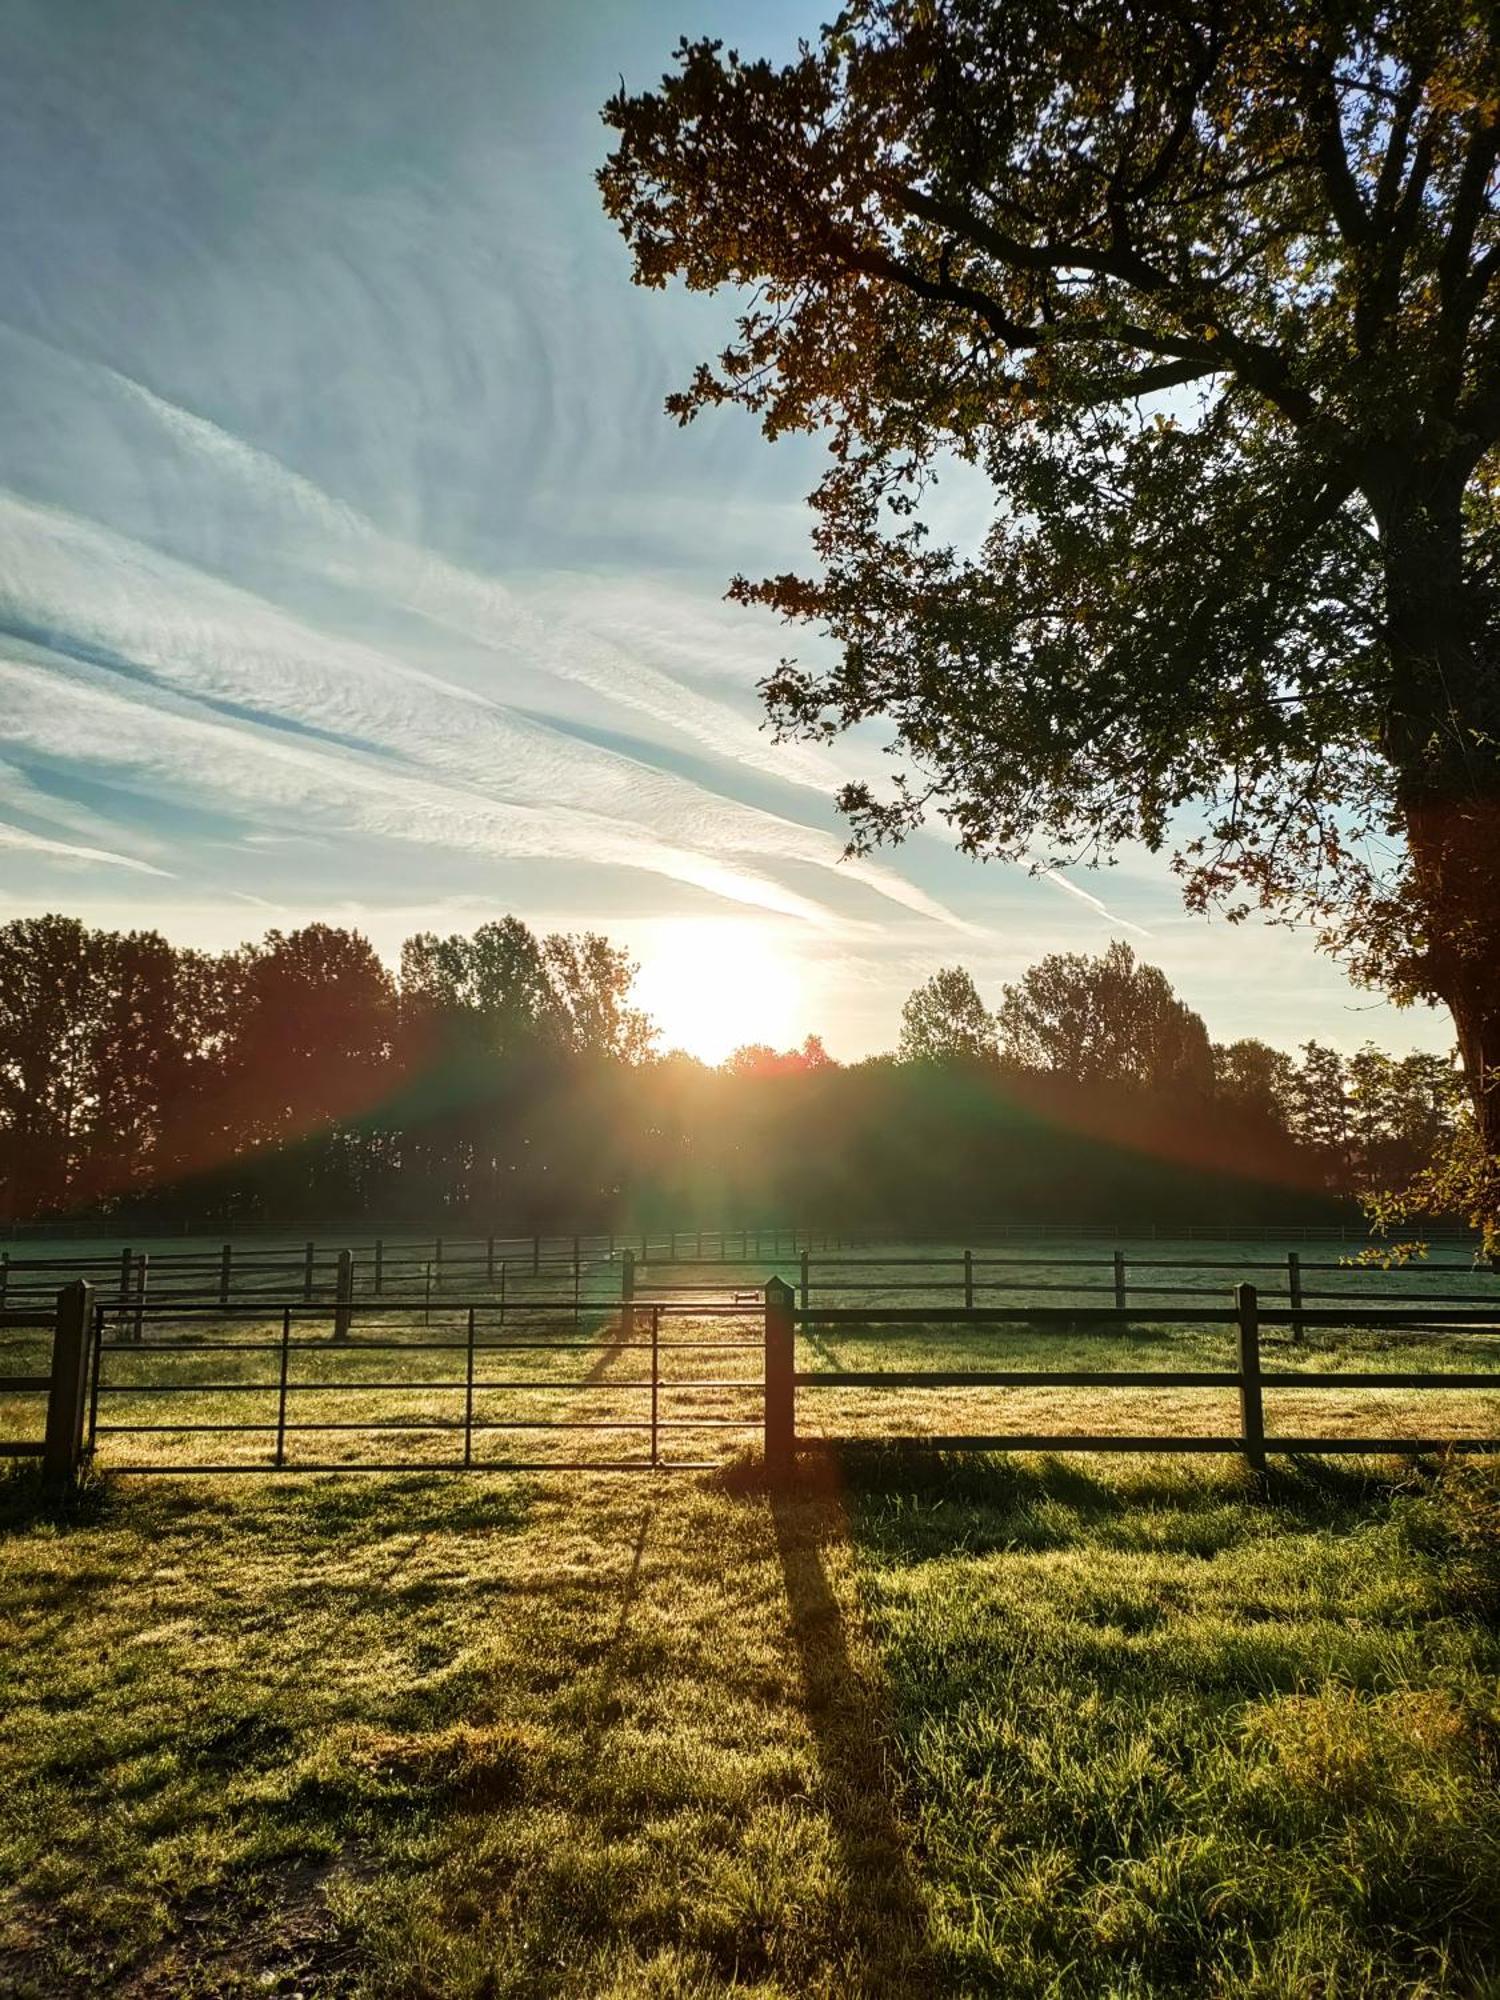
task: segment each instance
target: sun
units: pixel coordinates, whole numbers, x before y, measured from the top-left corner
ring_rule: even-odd
[[[737,1047],[756,1041],[784,1048],[802,1040],[804,989],[801,971],[778,926],[745,918],[663,920],[640,949],[640,967],[632,997],[660,1027],[662,1049],[681,1049],[708,1064],[718,1064]]]

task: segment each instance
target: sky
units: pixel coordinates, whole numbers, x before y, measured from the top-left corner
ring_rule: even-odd
[[[822,17],[803,0],[6,0],[0,42],[0,920],[54,910],[214,948],[318,919],[357,926],[393,964],[405,935],[516,913],[539,931],[600,929],[630,950],[666,1039],[714,1061],[746,1039],[787,1045],[814,1031],[844,1060],[895,1045],[903,997],[942,964],[968,965],[988,1000],[1046,951],[1099,951],[1119,936],[1166,973],[1216,1037],[1447,1048],[1448,1021],[1355,991],[1302,933],[1188,917],[1165,859],[1131,851],[1113,869],[1044,876],[958,857],[938,827],[871,861],[848,860],[832,796],[843,779],[889,772],[875,730],[827,747],[776,743],[762,726],[756,681],[815,640],[722,601],[728,578],[803,566],[817,442],[766,443],[743,413],[723,411],[681,430],[661,403],[724,338],[730,302],[639,290],[591,180],[609,142],[598,109],[622,76],[636,89],[659,76],[680,33],[713,33],[755,53],[781,53]],[[953,490],[937,503],[964,536],[982,523],[982,494]]]

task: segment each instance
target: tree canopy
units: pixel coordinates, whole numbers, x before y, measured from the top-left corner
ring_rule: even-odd
[[[1171,851],[1190,902],[1309,920],[1360,976],[1452,1009],[1484,1138],[1500,1151],[1500,520],[1500,225],[1500,55],[1494,11],[1449,0],[1146,0],[859,0],[781,65],[686,40],[658,89],[612,97],[604,114],[619,140],[599,179],[643,285],[730,291],[740,307],[733,337],[668,405],[682,421],[723,402],[755,412],[767,434],[820,433],[830,460],[814,496],[812,572],[736,581],[733,594],[832,636],[831,665],[782,664],[764,690],[783,729],[827,735],[873,716],[891,721],[902,765],[888,791],[853,783],[841,795],[859,844],[899,836],[935,809],[971,853],[1054,862],[1104,858],[1126,840]],[[924,495],[955,458],[988,478],[995,507],[977,547],[942,546],[928,531]]]
[[[994,1019],[980,997],[971,975],[960,966],[942,968],[909,995],[902,1008],[899,1053],[904,1061],[963,1061],[973,1063],[992,1063],[998,1054],[998,1038]]]
[[[1132,948],[1116,940],[1102,955],[1050,954],[1004,991],[997,1018],[1007,1057],[1015,1066],[1062,1073],[1083,1084],[1131,1084],[1151,1089],[1208,1095],[1214,1086],[1214,1066],[1208,1032],[1201,1018],[1178,998],[1160,969],[1137,963]]]

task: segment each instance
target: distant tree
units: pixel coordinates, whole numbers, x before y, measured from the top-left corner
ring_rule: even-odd
[[[579,935],[551,935],[543,942],[542,961],[548,992],[548,1015],[553,1035],[570,1053],[638,1064],[649,1054],[658,1031],[647,1015],[628,1001],[638,967],[627,954],[596,932]]]
[[[1459,1076],[1452,1058],[1417,1051],[1398,1058],[1367,1043],[1347,1061],[1350,1139],[1360,1188],[1387,1190],[1403,1184],[1450,1153],[1458,1135],[1463,1109]]]
[[[1123,1085],[1207,1095],[1213,1087],[1213,1059],[1207,1031],[1200,1017],[1177,998],[1161,970],[1137,962],[1130,946],[1115,940],[1100,957],[1057,953],[1045,957],[1016,983],[1005,987],[997,1016],[1006,1060],[1021,1068],[1048,1072],[1082,1085]]]
[[[726,1075],[739,1078],[802,1075],[838,1067],[826,1050],[821,1037],[809,1034],[799,1048],[781,1051],[765,1044],[745,1044],[733,1051],[720,1066]]]
[[[1244,1038],[1228,1044],[1215,1044],[1212,1050],[1216,1096],[1268,1129],[1289,1130],[1293,1114],[1296,1064],[1290,1055],[1255,1038]]]
[[[104,939],[73,918],[50,916],[16,920],[0,928],[0,1124],[4,1128],[7,1176],[13,1213],[42,1212],[65,1201],[71,1191],[79,1139],[89,1119],[94,1057],[99,1035]]]
[[[1292,1128],[1296,1137],[1320,1159],[1327,1184],[1341,1189],[1350,1187],[1353,1169],[1348,1080],[1345,1060],[1339,1050],[1312,1039],[1302,1045],[1301,1060],[1295,1071],[1292,1101]]]
[[[1500,118],[1500,29],[1494,9],[1422,0],[1198,0],[857,0],[781,66],[687,40],[660,88],[607,104],[618,145],[599,178],[643,285],[727,291],[742,302],[736,335],[668,406],[680,420],[728,401],[757,414],[769,437],[802,430],[826,438],[832,462],[814,498],[816,573],[735,584],[736,594],[831,635],[830,665],[784,664],[766,690],[782,726],[820,736],[875,716],[890,719],[917,780],[883,800],[859,782],[841,795],[861,843],[904,834],[933,801],[970,852],[1070,856],[1177,840],[1189,900],[1307,915],[1360,975],[1452,1011],[1485,1151],[1500,1156]],[[985,476],[997,500],[991,528],[973,554],[932,543],[920,499],[950,456]],[[1194,801],[1207,831],[1176,830]]]
[[[538,1039],[554,998],[541,943],[521,920],[509,916],[480,926],[473,933],[442,936],[423,932],[405,941],[401,956],[400,987],[403,1011],[409,1022],[483,1049],[491,1055],[503,1055]]]
[[[904,1062],[956,1062],[993,1065],[998,1053],[998,1037],[994,1018],[984,1006],[971,975],[960,966],[942,968],[909,995],[902,1008],[899,1054]]]
[[[265,1144],[327,1132],[376,1105],[389,1086],[389,1067],[396,1025],[396,994],[393,980],[365,937],[354,931],[314,923],[288,934],[275,930],[239,955],[236,1017],[224,1057],[229,1101],[242,1143]]]

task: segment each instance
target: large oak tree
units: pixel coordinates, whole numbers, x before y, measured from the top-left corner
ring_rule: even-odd
[[[733,586],[838,641],[827,670],[788,662],[766,684],[772,714],[785,729],[827,734],[874,715],[893,722],[904,768],[886,796],[856,784],[842,794],[860,843],[901,835],[928,809],[944,813],[969,852],[1096,859],[1129,839],[1174,851],[1190,901],[1311,921],[1359,976],[1451,1008],[1487,1149],[1500,1153],[1500,626],[1497,12],[1487,5],[1279,0],[863,0],[783,64],[746,60],[711,41],[684,42],[658,90],[615,96],[604,113],[619,142],[599,179],[645,285],[734,290],[740,303],[731,343],[668,405],[680,418],[727,401],[757,412],[768,434],[820,432],[831,455],[814,500],[815,572]],[[924,530],[923,491],[954,455],[989,478],[996,506],[977,549],[942,547]]]

